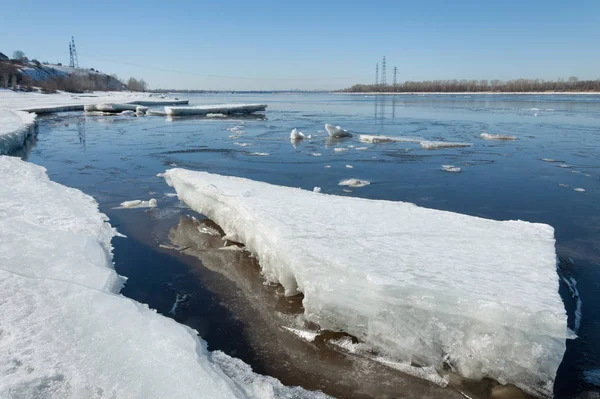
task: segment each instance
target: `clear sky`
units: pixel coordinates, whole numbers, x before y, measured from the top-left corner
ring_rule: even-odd
[[[28,57],[51,62],[69,63],[68,42],[74,35],[81,65],[116,74],[125,79],[131,76],[145,79],[152,88],[256,90],[261,89],[338,89],[357,83],[374,83],[375,65],[386,54],[388,62],[388,83],[392,78],[392,66],[398,66],[398,81],[444,79],[498,79],[531,78],[552,79],[574,76],[584,79],[600,79],[600,0],[412,1],[301,0],[235,1],[77,0],[28,1],[4,0],[0,9],[0,51],[10,56],[16,48],[23,50]]]

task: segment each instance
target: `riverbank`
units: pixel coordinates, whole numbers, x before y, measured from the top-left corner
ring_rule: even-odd
[[[490,91],[482,92],[345,92],[342,91],[338,92],[330,92],[330,94],[340,94],[363,95],[600,95],[600,92],[561,92],[557,91],[535,92],[494,92]]]

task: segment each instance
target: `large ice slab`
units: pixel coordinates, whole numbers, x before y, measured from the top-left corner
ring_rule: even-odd
[[[22,146],[23,146],[27,138],[33,131],[36,116],[37,115],[22,111],[16,111],[4,109],[0,109],[0,155],[8,154]]]
[[[0,156],[0,263],[0,397],[7,398],[269,398],[277,397],[324,398],[322,393],[286,387],[273,378],[256,375],[249,366],[222,353],[210,353],[195,331],[157,313],[146,306],[117,294],[123,281],[112,268],[112,248],[110,242],[116,232],[107,222],[106,216],[98,212],[97,203],[90,197],[77,190],[60,185],[49,180],[43,168],[12,157]]]
[[[564,353],[567,330],[565,309],[559,295],[553,228],[547,225],[517,221],[497,221],[419,207],[409,203],[371,200],[327,195],[248,180],[180,169],[170,169],[165,176],[167,183],[175,188],[180,199],[221,226],[230,240],[241,242],[258,257],[264,275],[268,281],[282,283],[288,295],[303,292],[306,318],[328,329],[346,331],[378,349],[384,356],[397,361],[435,367],[439,371],[446,364],[455,372],[469,378],[490,377],[504,383],[511,383],[538,395],[550,395],[556,372]]]
[[[167,115],[172,116],[198,115],[217,114],[217,113],[226,115],[235,114],[247,114],[264,111],[265,111],[268,105],[262,104],[218,104],[216,105],[207,105],[183,107],[165,107],[165,111]]]

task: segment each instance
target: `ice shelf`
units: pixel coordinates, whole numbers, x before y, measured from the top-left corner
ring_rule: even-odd
[[[318,194],[310,191],[267,184],[246,179],[171,168],[165,175],[167,183],[174,187],[181,200],[220,225],[230,240],[242,243],[257,256],[266,280],[283,285],[287,295],[304,294],[305,317],[326,329],[345,331],[376,348],[382,356],[400,362],[436,368],[442,374],[444,366],[467,378],[489,377],[504,383],[512,383],[529,392],[550,397],[557,369],[563,356],[567,334],[566,312],[558,292],[554,231],[549,225],[519,221],[498,221],[420,207],[410,203],[373,200]]]
[[[21,111],[16,111],[4,109],[0,109],[0,155],[7,154],[23,146],[29,135],[33,133],[36,115]]]
[[[49,181],[44,168],[10,157],[0,156],[0,180],[5,188],[0,191],[0,396],[4,398],[244,398],[325,398],[322,393],[286,387],[275,379],[254,374],[249,366],[220,352],[210,353],[195,331],[157,313],[146,306],[118,294],[124,280],[113,271],[111,239],[116,234],[94,200],[80,191]]]

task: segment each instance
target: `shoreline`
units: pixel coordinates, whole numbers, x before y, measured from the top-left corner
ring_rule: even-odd
[[[361,95],[600,95],[600,92],[528,92],[491,92],[487,91],[485,92],[331,92],[328,94],[338,94]]]

